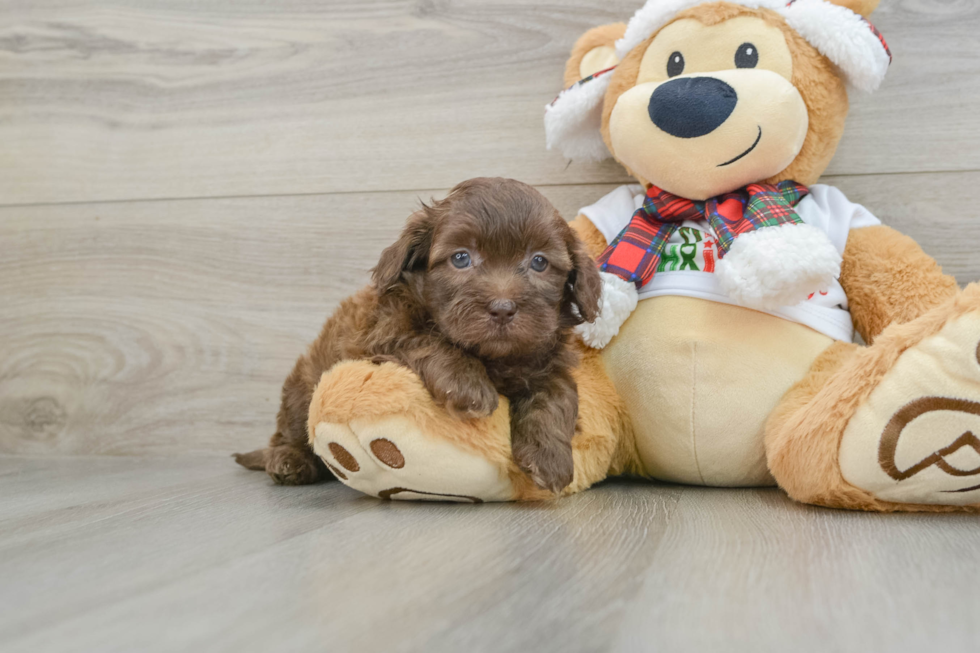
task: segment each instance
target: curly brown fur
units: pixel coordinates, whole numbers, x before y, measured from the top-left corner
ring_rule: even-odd
[[[264,468],[277,483],[295,485],[330,478],[326,467],[308,446],[307,419],[312,394],[323,373],[342,360],[394,361],[415,371],[438,404],[462,420],[492,414],[502,393],[510,401],[512,450],[516,463],[541,486],[557,493],[573,480],[572,444],[579,402],[572,372],[578,358],[570,343],[572,326],[596,317],[601,285],[599,275],[582,242],[549,202],[533,188],[514,180],[479,178],[455,186],[446,199],[424,207],[410,218],[399,240],[384,251],[373,273],[373,284],[343,302],[284,383],[276,433],[267,449],[236,456],[238,463],[250,468]]]

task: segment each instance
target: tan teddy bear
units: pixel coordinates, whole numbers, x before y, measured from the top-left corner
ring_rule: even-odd
[[[885,41],[867,20],[876,0],[754,0],[706,3],[693,0],[651,0],[626,24],[596,27],[577,41],[565,72],[566,89],[546,111],[548,145],[577,160],[614,157],[641,183],[619,188],[583,210],[573,223],[596,257],[606,281],[601,319],[582,329],[582,361],[577,371],[581,411],[574,445],[575,479],[564,493],[577,492],[608,476],[626,473],[696,485],[733,486],[778,485],[798,501],[834,507],[884,511],[977,509],[980,500],[980,373],[980,286],[960,289],[915,242],[887,227],[836,189],[816,183],[835,153],[848,110],[847,87],[870,92],[882,81],[891,58]],[[547,497],[510,460],[506,402],[490,418],[468,422],[453,419],[435,406],[413,373],[389,363],[346,362],[324,374],[310,407],[312,446],[344,483],[371,495],[394,499],[529,500]],[[854,328],[868,345],[852,344]]]

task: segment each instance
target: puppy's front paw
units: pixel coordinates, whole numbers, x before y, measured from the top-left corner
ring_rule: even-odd
[[[463,386],[459,393],[455,394],[448,404],[450,410],[458,416],[468,419],[472,419],[489,416],[495,412],[499,404],[499,396],[495,388],[491,385],[475,385]]]
[[[571,444],[558,440],[552,440],[545,442],[528,441],[514,442],[512,448],[513,457],[518,466],[531,477],[535,484],[542,488],[552,491],[556,496],[573,481],[574,468]]]
[[[445,406],[455,417],[463,419],[472,419],[489,416],[498,408],[499,398],[497,391],[488,379],[468,379],[461,382],[450,380],[439,388],[433,395],[437,402]]]

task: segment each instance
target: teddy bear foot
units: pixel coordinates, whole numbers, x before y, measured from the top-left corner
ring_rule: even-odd
[[[389,416],[381,419],[355,420],[348,424],[321,422],[315,426],[314,450],[341,481],[360,492],[383,499],[400,500],[427,500],[477,503],[512,500],[513,494],[508,478],[490,463],[475,455],[462,451],[448,442],[429,437],[411,420],[402,416]]]
[[[503,414],[479,420],[456,420],[437,407],[416,377],[407,369],[391,363],[377,365],[364,361],[340,363],[324,375],[314,394],[310,415],[311,445],[316,453],[339,480],[360,492],[383,499],[448,501],[477,503],[513,500],[514,492],[506,464],[509,445],[506,432],[494,439],[501,418],[507,419],[508,407],[504,401]],[[498,440],[498,446],[487,446],[487,442]]]
[[[904,349],[847,423],[840,440],[839,461],[841,475],[846,482],[869,493],[881,502],[954,506],[980,506],[980,332],[980,288],[974,285],[962,292],[955,302],[896,330],[890,340],[905,340]],[[920,321],[920,334],[912,335]]]

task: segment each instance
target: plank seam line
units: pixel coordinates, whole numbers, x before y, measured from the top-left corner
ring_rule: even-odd
[[[293,193],[266,193],[230,195],[168,197],[128,198],[59,201],[51,202],[0,203],[0,209],[26,208],[56,206],[77,206],[134,203],[167,202],[249,199],[331,196],[363,194],[422,193],[435,193],[445,191],[449,188],[401,188],[378,190],[366,189],[335,191],[324,191]],[[891,172],[847,173],[826,175],[823,179],[835,179],[851,177],[930,175],[979,173],[980,169],[962,169],[960,170],[934,170]],[[537,188],[556,188],[636,183],[631,177],[619,180],[560,183],[531,184]]]

